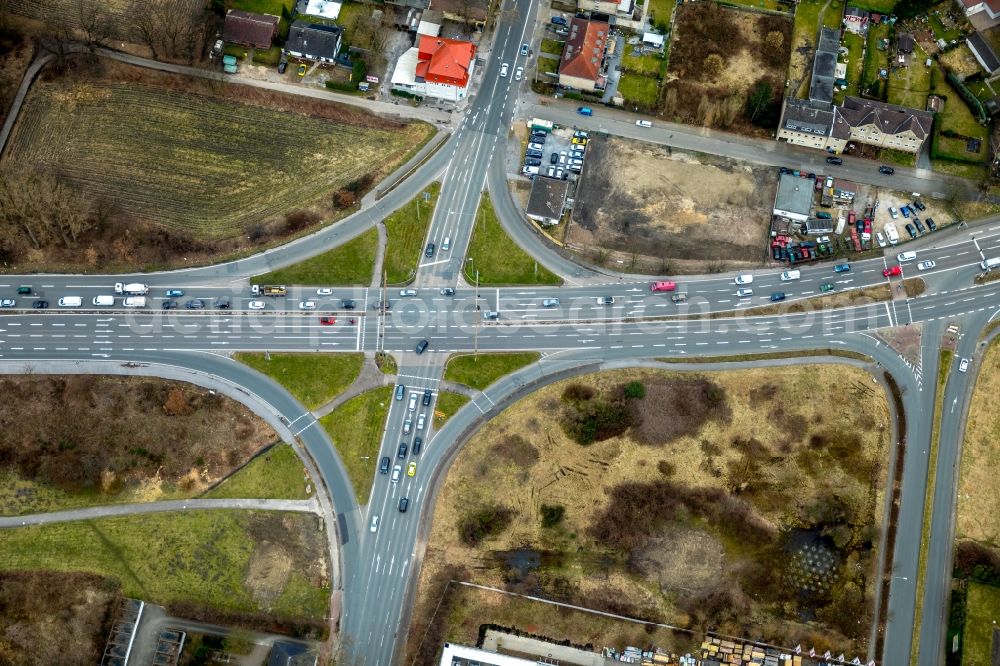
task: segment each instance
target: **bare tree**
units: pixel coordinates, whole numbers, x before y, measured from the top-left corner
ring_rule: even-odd
[[[132,18],[131,27],[136,37],[149,47],[154,58],[163,55],[168,58],[184,58],[192,63],[198,51],[205,20],[204,11],[199,3],[186,0],[178,3],[174,0],[150,0],[144,3],[136,0],[129,9],[129,14]]]
[[[76,0],[77,23],[84,36],[85,41],[92,51],[96,47],[105,46],[112,37],[113,29],[113,23],[111,18],[105,10],[103,4],[92,0]]]
[[[67,186],[57,181],[51,174],[8,168],[0,176],[0,227],[7,233],[23,237],[36,249],[53,244],[60,244],[67,248],[74,247],[81,236],[96,225],[89,202]]]

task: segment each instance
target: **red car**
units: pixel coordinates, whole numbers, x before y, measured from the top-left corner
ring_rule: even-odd
[[[884,277],[888,277],[897,276],[901,275],[902,271],[900,266],[894,265],[884,270],[883,273]]]
[[[864,223],[864,232],[868,234],[872,234],[872,222],[870,218],[865,218]]]
[[[336,318],[332,316],[324,316],[320,318],[320,325],[336,325]]]
[[[852,226],[855,224],[856,216],[855,212],[854,211],[850,211],[848,215],[848,224]]]

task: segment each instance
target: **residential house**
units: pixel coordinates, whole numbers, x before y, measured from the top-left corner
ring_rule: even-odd
[[[1000,70],[1000,60],[988,41],[983,36],[981,32],[975,32],[969,36],[966,40],[967,45],[982,68],[990,75]]]
[[[548,226],[558,224],[562,217],[566,201],[569,185],[568,181],[548,177],[538,176],[533,181],[526,212],[528,218],[536,221],[543,225]]]
[[[870,16],[868,11],[854,6],[848,6],[845,10],[843,18],[843,23],[846,29],[852,32],[863,34],[867,31],[867,27],[870,20]]]
[[[852,201],[856,198],[858,189],[857,184],[853,182],[835,178],[833,184],[833,195],[835,199],[842,201]]]
[[[642,11],[637,11],[636,0],[578,0],[578,11],[606,15],[614,18],[615,25],[638,31],[643,30],[644,24],[638,20],[642,15]]]
[[[977,30],[982,30],[1000,24],[1000,0],[956,0],[959,5],[963,10],[970,21]]]
[[[840,45],[840,34],[838,30],[823,27],[821,31],[819,41],[815,52],[812,73],[809,90],[809,100],[815,102],[832,103],[838,53]]]
[[[285,53],[296,58],[318,62],[329,63],[334,63],[340,50],[342,39],[342,30],[339,26],[331,25],[311,24],[304,20],[297,20],[291,25],[284,49]]]
[[[897,52],[900,54],[912,54],[915,44],[915,36],[911,33],[898,33],[897,38]]]
[[[786,98],[783,105],[782,116],[777,135],[778,140],[793,144],[813,148],[830,150],[835,153],[841,151],[830,148],[830,134],[834,121],[834,111],[831,104],[814,102],[792,98]]]
[[[559,86],[590,92],[601,90],[605,87],[606,79],[602,72],[610,29],[609,25],[604,22],[573,18],[570,24],[568,38],[565,45],[559,69]]]
[[[258,14],[236,9],[230,9],[227,13],[224,21],[223,38],[225,42],[262,49],[270,49],[273,40],[276,35],[280,17],[266,14]]]
[[[386,3],[402,7],[414,8],[422,10],[427,10],[430,6],[430,0],[385,0]]]
[[[310,646],[288,640],[276,640],[272,645],[268,658],[267,666],[315,666],[318,662],[317,651]]]
[[[490,0],[433,0],[434,9],[441,11],[445,19],[463,24],[469,27],[476,27],[481,29],[484,25],[487,17]],[[415,1],[420,2],[424,0],[401,0],[407,2]]]
[[[467,96],[471,83],[475,64],[476,46],[470,42],[425,35],[419,35],[418,45],[401,54],[393,73],[391,82],[393,88],[423,97],[431,97],[456,102]]]
[[[789,99],[785,101],[777,135],[777,140],[840,154],[849,142],[853,141],[915,153],[919,151],[931,133],[933,113],[855,97],[847,97],[841,107],[802,100]]]

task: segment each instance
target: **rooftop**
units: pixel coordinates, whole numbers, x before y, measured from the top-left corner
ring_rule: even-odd
[[[842,106],[837,109],[838,115],[851,127],[861,127],[867,125],[876,125],[881,132],[888,134],[899,134],[910,131],[921,141],[930,134],[934,115],[929,112],[856,97],[846,97]]]
[[[820,136],[826,136],[829,132],[831,126],[834,121],[834,113],[830,104],[811,102],[807,100],[801,100],[790,98],[786,100],[784,113],[782,119],[782,127],[789,130],[811,133]]]
[[[545,221],[558,221],[562,215],[569,186],[568,181],[552,178],[538,176],[533,181],[526,212],[529,218]]]
[[[340,45],[341,28],[337,26],[312,24],[300,19],[291,24],[285,46],[286,51],[331,59],[335,58]]]
[[[599,81],[601,64],[605,53],[610,26],[606,23],[576,18],[572,18],[570,28],[558,74],[594,81]]]
[[[809,91],[809,97],[810,101],[831,103],[833,99],[833,89],[840,39],[839,30],[823,27],[821,31],[819,41],[814,58],[812,74]]]
[[[981,66],[990,74],[996,72],[1000,67],[1000,60],[988,41],[983,36],[980,32],[975,32],[967,38],[967,44]]]
[[[774,209],[802,215],[808,215],[812,207],[814,184],[814,180],[788,174],[784,174],[780,176]]]
[[[470,666],[475,663],[481,666],[537,666],[539,662],[535,660],[531,660],[504,655],[483,650],[454,644],[445,643],[439,666]]]
[[[261,48],[270,48],[272,39],[276,31],[280,18],[273,15],[258,14],[236,9],[231,9],[227,12],[224,23],[223,36],[224,41]]]
[[[429,82],[463,87],[468,84],[470,68],[475,57],[476,46],[469,42],[419,34],[418,51],[419,61],[416,70],[416,76]]]

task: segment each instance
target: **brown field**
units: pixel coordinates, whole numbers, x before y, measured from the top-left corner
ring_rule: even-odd
[[[773,100],[781,100],[788,65],[793,22],[786,17],[757,14],[719,6],[712,3],[686,3],[677,8],[670,48],[669,67],[661,105],[661,116],[691,124],[730,128],[750,134],[768,133],[750,122],[744,114],[749,92],[757,82],[767,82],[770,86]]]
[[[956,529],[956,538],[969,539],[1000,549],[1000,493],[996,478],[996,472],[1000,467],[1000,450],[997,446],[997,441],[1000,436],[1000,346],[994,341],[983,357],[970,407],[962,451]]]
[[[888,432],[888,402],[863,371],[848,367],[806,366],[721,373],[681,373],[633,370],[591,375],[546,387],[489,422],[455,459],[437,501],[408,646],[418,663],[429,663],[441,640],[472,641],[480,623],[496,621],[563,640],[566,630],[529,612],[513,613],[499,595],[484,606],[441,595],[444,579],[453,578],[682,627],[756,636],[791,647],[801,641],[845,651],[865,652],[874,586],[869,582],[880,525]],[[804,571],[801,559],[809,552],[830,562],[828,572]],[[623,628],[608,625],[587,640],[612,641]],[[423,640],[431,613],[439,602],[446,607]],[[630,397],[631,381],[644,386],[644,398]],[[585,447],[570,437],[596,438]],[[818,587],[808,589],[810,575],[818,575]],[[542,526],[542,515],[555,518],[554,525]]]
[[[21,666],[49,666],[53,664],[64,666],[88,666],[100,662],[115,605],[119,595],[117,582],[93,574],[47,572],[0,572],[0,663]]]
[[[195,495],[243,464],[258,450],[278,437],[269,425],[235,401],[189,384],[156,379],[70,375],[62,377],[6,376],[0,379],[0,394],[19,397],[0,404],[0,425],[5,435],[0,441],[0,459],[5,463],[0,475],[0,514],[13,515],[116,502],[138,502]]]
[[[761,265],[767,258],[765,243],[777,184],[776,171],[716,157],[691,154],[641,142],[596,137],[590,141],[590,153],[565,241],[573,249],[587,252],[590,261],[611,266],[622,260],[630,271],[678,274],[728,270]]]

